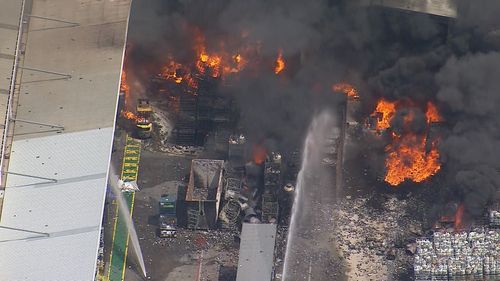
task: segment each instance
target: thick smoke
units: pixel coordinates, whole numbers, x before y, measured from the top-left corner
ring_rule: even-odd
[[[235,77],[226,78],[231,87],[220,89],[237,100],[241,112],[240,125],[244,129],[251,140],[257,142],[273,142],[285,149],[293,149],[300,146],[308,124],[312,116],[324,107],[334,107],[343,97],[331,92],[331,85],[344,79],[346,67],[336,60],[331,51],[322,47],[324,42],[324,26],[330,11],[334,8],[326,1],[315,1],[307,5],[300,1],[204,1],[192,0],[190,1],[177,1],[176,5],[167,1],[134,2],[132,21],[137,17],[139,28],[130,28],[129,40],[132,44],[134,52],[129,56],[130,65],[154,65],[153,69],[158,69],[167,59],[169,53],[174,56],[175,60],[184,63],[192,63],[196,56],[194,48],[194,33],[199,32],[205,36],[207,51],[217,52],[223,49],[231,53],[247,46],[258,46],[257,57],[261,60],[257,75],[254,67],[249,67]],[[274,61],[280,48],[285,56],[286,66],[284,75],[277,76],[273,74]]]
[[[460,3],[459,17],[448,30],[447,41],[432,50],[419,54],[400,58],[392,67],[385,69],[369,81],[375,91],[391,98],[409,97],[414,100],[437,100],[450,131],[440,142],[440,150],[446,178],[446,188],[453,194],[458,194],[458,199],[464,201],[468,212],[475,216],[481,215],[488,203],[492,202],[499,192],[500,182],[500,162],[496,149],[500,143],[500,117],[496,112],[500,102],[498,91],[500,83],[496,77],[500,70],[500,53],[498,53],[498,30],[500,26],[497,14],[500,10],[500,6],[497,1],[482,1],[482,6],[476,2],[472,5]]]
[[[500,144],[500,115],[498,114],[500,81],[497,76],[500,71],[500,53],[494,52],[486,54],[471,54],[458,59],[454,57],[450,58],[446,64],[439,72],[436,79],[440,89],[436,96],[449,112],[448,117],[453,126],[451,135],[444,140],[441,145],[450,176],[464,198],[467,209],[475,215],[479,215],[483,206],[492,201],[500,185],[500,162],[497,151]]]
[[[330,88],[333,83],[346,80],[358,87],[363,105],[360,115],[366,117],[373,110],[375,101],[381,97],[391,100],[410,99],[421,106],[422,110],[414,112],[416,118],[412,125],[416,131],[425,130],[424,108],[427,101],[436,101],[450,131],[440,142],[441,159],[443,163],[442,173],[447,180],[444,187],[464,201],[472,214],[479,214],[499,189],[499,163],[498,156],[500,121],[496,109],[500,107],[498,74],[500,70],[500,16],[500,2],[494,0],[458,1],[459,17],[454,20],[378,7],[361,7],[353,1],[305,1],[291,0],[269,1],[220,0],[208,1],[197,0],[155,1],[134,1],[129,38],[134,50],[130,56],[130,65],[153,65],[155,70],[165,62],[169,54],[182,63],[190,63],[195,58],[193,36],[195,29],[205,35],[207,48],[216,51],[221,48],[222,41],[227,52],[249,44],[258,44],[260,56],[271,62],[281,48],[288,64],[284,74],[276,77],[264,62],[257,76],[254,69],[247,69],[231,82],[232,87],[225,90],[237,100],[241,113],[241,127],[246,129],[250,138],[256,141],[271,142],[286,148],[299,147],[312,115],[325,107],[334,107],[342,97],[331,92]],[[405,111],[394,118],[395,128],[401,127]]]

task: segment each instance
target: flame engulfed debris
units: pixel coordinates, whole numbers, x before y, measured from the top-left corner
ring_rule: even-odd
[[[228,75],[239,73],[249,65],[254,66],[270,58],[262,58],[260,50],[261,46],[260,43],[248,44],[241,45],[231,52],[227,51],[228,42],[219,42],[217,50],[207,48],[205,36],[199,28],[194,27],[189,30],[192,32],[194,44],[193,51],[194,56],[192,63],[180,63],[169,54],[167,61],[160,69],[159,77],[177,83],[175,84],[186,85],[193,90],[188,92],[196,95],[198,87],[198,82],[197,77],[202,76],[208,76],[224,80]],[[275,62],[274,71],[277,75],[285,69],[285,61],[282,55],[281,48],[278,52],[278,56]],[[243,39],[248,34],[242,34]]]
[[[426,117],[428,123],[434,122],[438,122],[443,121],[436,106],[431,102],[428,102],[427,105]]]
[[[285,62],[282,55],[282,51],[280,48],[278,55],[278,56],[275,63],[274,73],[277,74],[278,74],[284,70],[285,66]]]
[[[374,116],[378,117],[376,128],[378,130],[384,130],[389,128],[390,126],[390,122],[394,116],[396,112],[396,102],[391,102],[384,99],[382,99],[378,101],[376,108],[372,116]]]
[[[183,81],[183,77],[177,72],[182,68],[182,65],[172,60],[169,60],[162,68],[161,72],[161,76],[166,79],[170,79],[174,81],[179,84]]]
[[[199,30],[195,30],[195,51],[197,55],[196,68],[202,74],[207,74],[215,78],[224,76],[233,73],[239,72],[244,68],[246,61],[241,53],[232,53],[226,52],[223,47],[225,45],[221,43],[221,50],[218,52],[208,52],[205,43],[205,37]]]
[[[348,98],[357,99],[361,98],[360,97],[355,87],[350,84],[343,82],[342,82],[332,85],[332,90],[335,92],[341,92],[347,95]]]
[[[404,108],[410,109],[409,113],[403,118],[404,122],[404,128],[403,133],[391,132],[392,142],[384,148],[387,154],[385,162],[386,170],[385,181],[395,187],[406,180],[410,180],[414,182],[421,182],[434,175],[440,170],[439,153],[436,140],[428,140],[426,134],[419,134],[414,132],[410,129],[410,125],[414,120],[414,106],[404,105],[398,102],[393,102],[382,99],[377,103],[375,111],[371,116],[377,116],[378,120],[376,126],[377,130],[391,129],[391,122],[396,113],[397,109]],[[428,126],[433,122],[437,122],[442,120],[437,108],[433,103],[428,102],[426,112],[426,121]],[[431,141],[430,150],[426,150],[427,141]]]
[[[138,118],[133,112],[125,110],[122,110],[121,113],[122,116],[127,119],[132,120],[138,120]]]

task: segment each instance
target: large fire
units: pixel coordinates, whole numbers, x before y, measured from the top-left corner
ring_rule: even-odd
[[[355,87],[350,84],[342,82],[332,85],[332,90],[335,92],[341,92],[347,95],[348,98],[357,99],[359,99],[359,95],[358,92]]]
[[[260,64],[263,59],[269,59],[261,57],[261,44],[258,42],[240,45],[232,51],[227,51],[228,42],[221,42],[214,47],[208,48],[206,42],[206,37],[198,27],[189,29],[193,36],[194,45],[193,50],[194,57],[191,63],[180,63],[176,61],[170,53],[167,61],[161,68],[159,75],[163,79],[171,81],[181,85],[186,85],[194,91],[187,91],[196,95],[198,84],[198,79],[203,76],[207,77],[219,78],[225,80],[226,77],[240,72],[249,65],[255,66]],[[278,52],[278,56],[275,61],[274,71],[277,75],[285,69],[285,61],[282,54],[281,48]],[[245,38],[247,34],[243,33],[241,38]]]
[[[410,125],[414,120],[414,113],[415,107],[402,104],[381,99],[378,103],[373,115],[379,117],[376,126],[377,130],[390,129],[392,120],[396,112],[400,108],[406,108],[410,110],[408,114],[404,116],[404,129],[402,133],[391,131],[392,142],[385,147],[387,155],[385,161],[386,170],[385,181],[391,185],[396,186],[406,180],[410,180],[414,182],[421,182],[434,175],[440,170],[439,153],[437,146],[437,140],[428,140],[426,134],[419,134],[411,131]],[[426,120],[428,125],[433,122],[437,122],[442,120],[437,108],[433,103],[428,102],[426,110]],[[426,151],[426,143],[431,141],[430,150]]]
[[[275,62],[275,66],[274,71],[275,74],[278,74],[284,70],[285,66],[285,62],[283,58],[282,52],[281,48],[278,53],[278,56]]]
[[[169,55],[167,62],[161,67],[160,76],[164,79],[172,81],[178,84],[184,84],[195,90],[194,95],[198,87],[198,82],[195,77],[202,75],[206,75],[215,78],[223,78],[228,75],[240,72],[244,68],[247,63],[247,61],[242,53],[238,52],[234,53],[226,52],[223,47],[217,52],[207,50],[205,43],[205,36],[197,29],[193,31],[195,44],[193,50],[195,54],[194,63],[190,64],[182,64],[176,61]],[[243,52],[247,52],[251,51],[251,48],[247,48],[239,51]]]

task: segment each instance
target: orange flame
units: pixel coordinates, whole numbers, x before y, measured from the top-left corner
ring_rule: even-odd
[[[125,119],[134,120],[134,121],[138,120],[137,114],[136,116],[133,112],[124,110],[122,112],[121,110],[121,114]]]
[[[166,64],[162,67],[160,75],[162,77],[165,79],[170,80],[178,84],[185,83],[192,88],[197,88],[197,83],[195,79],[191,75],[188,67],[176,62],[172,59],[169,59]],[[185,74],[181,75],[178,71],[181,71]]]
[[[376,126],[377,131],[378,130],[384,130],[390,128],[390,122],[394,116],[396,112],[396,108],[397,102],[393,102],[385,100],[386,99],[382,99],[378,101],[375,111],[372,114],[372,116],[377,116],[378,118]]]
[[[240,72],[246,64],[242,54],[238,53],[232,54],[225,52],[223,46],[219,52],[208,52],[205,45],[205,36],[200,32],[202,31],[196,29],[194,33],[195,33],[195,51],[197,55],[196,67],[200,74],[207,74],[215,78],[222,77],[227,74]]]
[[[412,110],[403,119],[406,128],[404,133],[398,134],[392,131],[392,142],[385,147],[387,154],[385,162],[386,170],[385,181],[391,185],[396,186],[406,180],[410,180],[417,183],[425,180],[439,171],[441,167],[439,160],[439,152],[437,146],[437,140],[432,141],[430,151],[426,152],[426,143],[428,142],[426,134],[418,134],[413,132],[409,129],[409,125],[415,118]],[[397,102],[391,102],[381,99],[377,104],[377,106],[372,116],[378,116],[377,130],[389,129],[391,121],[395,115],[397,108],[400,104]],[[426,112],[427,124],[442,120],[437,108],[433,103],[428,102]],[[411,103],[407,107],[412,106]]]
[[[282,51],[280,48],[278,55],[277,60],[276,58],[274,72],[276,74],[278,74],[284,70],[285,66],[285,62],[282,55]]]
[[[408,133],[402,136],[393,136],[393,143],[386,146],[386,150],[388,154],[385,162],[387,171],[386,172],[385,181],[394,186],[398,185],[407,179],[417,183],[425,180],[429,177],[435,174],[440,170],[439,155],[437,148],[436,143],[433,143],[430,152],[427,153],[425,148],[426,138],[412,133]]]
[[[347,97],[354,99],[359,99],[359,97],[360,97],[355,87],[350,84],[342,82],[332,85],[332,90],[335,92],[341,92],[347,95]]]
[[[427,105],[426,117],[428,123],[434,122],[438,122],[442,121],[442,117],[441,117],[437,108],[432,102],[428,102]]]
[[[207,54],[204,50],[199,54],[199,58],[196,65],[200,73],[205,74],[207,70],[211,70],[209,74],[213,77],[219,77],[221,73],[220,74],[221,68],[221,62],[222,58],[219,55],[215,54],[211,55]]]
[[[246,65],[246,61],[244,60],[242,55],[238,53],[238,54],[233,55],[231,58],[231,62],[229,63],[225,63],[223,66],[223,73],[227,75],[228,74],[233,73],[237,73],[241,71],[244,67]]]
[[[208,49],[206,42],[206,37],[198,27],[193,27],[189,29],[193,35],[194,44],[193,49],[195,56],[192,64],[186,65],[181,64],[170,58],[166,64],[161,68],[160,75],[165,79],[170,80],[178,84],[183,84],[185,83],[193,89],[197,90],[197,80],[195,79],[199,74],[213,77],[223,79],[228,75],[241,72],[248,65],[258,64],[261,60],[260,53],[261,43],[257,42],[241,45],[234,51],[229,52],[225,49],[227,45],[234,46],[225,42],[220,42],[218,47],[215,51],[212,44]],[[282,55],[282,51],[280,48],[274,71],[277,75],[285,68],[285,61]],[[244,38],[249,35],[244,31],[241,35]],[[183,70],[180,74],[178,70]]]
[[[263,146],[257,145],[253,145],[252,154],[253,158],[253,162],[259,165],[263,163],[265,160],[267,155],[267,151],[266,150]]]
[[[125,69],[122,69],[121,78],[120,87],[120,91],[124,93],[125,93],[126,97],[127,96],[129,92],[129,85],[127,83],[127,79]]]

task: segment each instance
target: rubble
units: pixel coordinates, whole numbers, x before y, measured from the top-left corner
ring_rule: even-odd
[[[347,196],[339,202],[339,210],[335,213],[334,220],[337,227],[336,241],[347,266],[349,268],[347,274],[349,279],[354,280],[387,280],[387,276],[392,276],[399,266],[407,263],[411,260],[411,256],[404,254],[406,249],[399,249],[395,247],[398,234],[403,222],[406,228],[416,229],[416,223],[404,216],[404,212],[400,212],[408,202],[404,200],[394,200],[391,198],[384,204],[380,210],[373,209],[367,206],[368,198],[354,198]]]
[[[182,145],[178,145],[170,144],[165,142],[160,146],[158,148],[159,151],[175,155],[198,156],[203,150],[203,147],[196,146]]]

